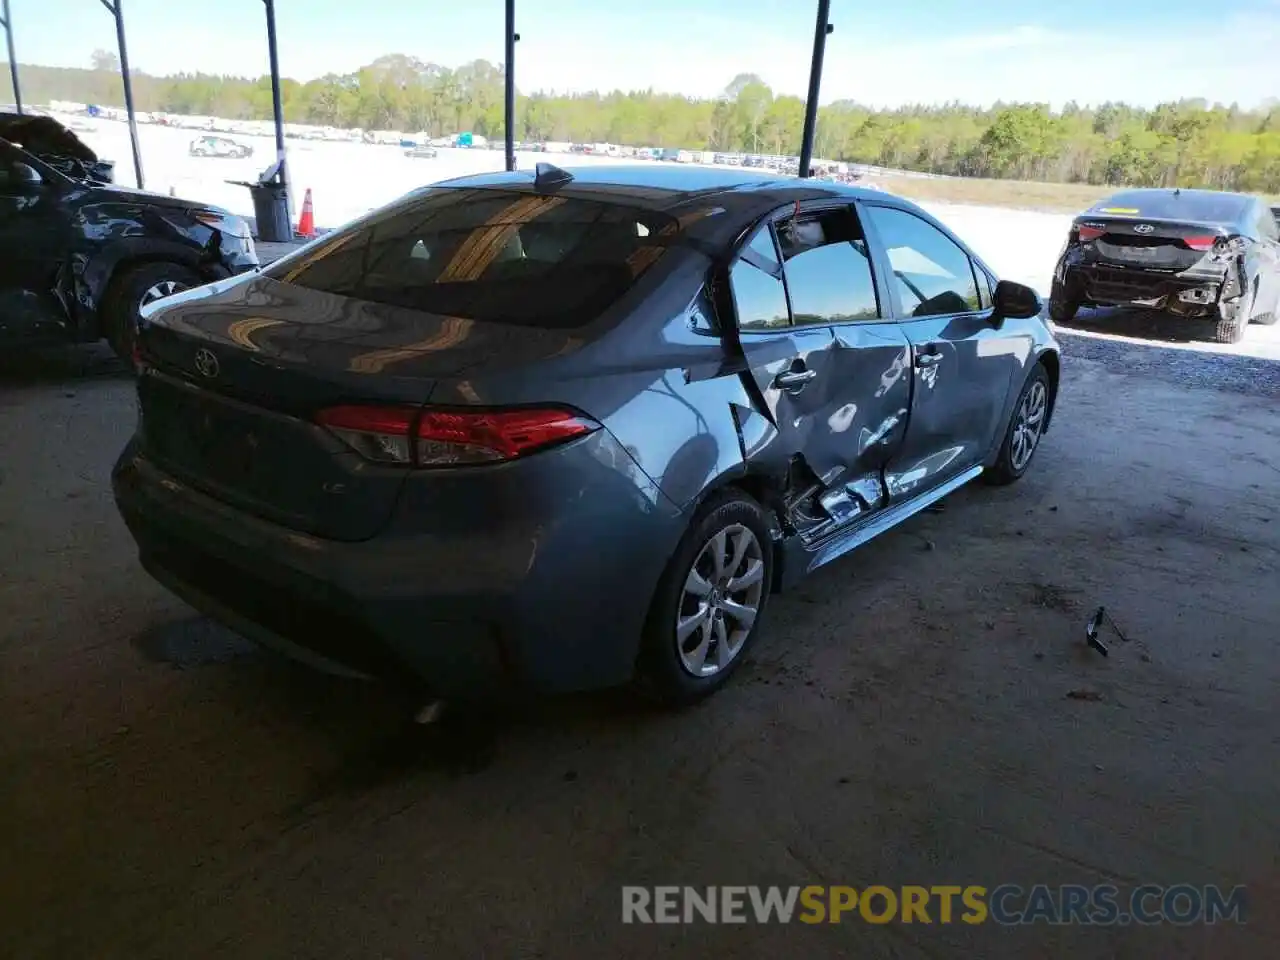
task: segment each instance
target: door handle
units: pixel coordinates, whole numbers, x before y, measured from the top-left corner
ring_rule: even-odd
[[[926,368],[935,366],[943,360],[943,354],[934,352],[936,353],[925,353],[917,355],[915,359],[915,365],[920,368]]]
[[[803,369],[801,370],[790,370],[779,374],[775,377],[774,386],[781,389],[795,389],[801,387],[817,376],[817,370]]]

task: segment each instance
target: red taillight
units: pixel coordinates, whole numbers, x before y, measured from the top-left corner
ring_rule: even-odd
[[[351,405],[322,410],[315,419],[369,460],[402,465],[442,466],[492,462],[514,459],[593,431],[599,425],[575,412],[559,408],[546,408],[473,411],[459,410],[425,410]]]
[[[1215,235],[1207,235],[1203,236],[1192,236],[1182,238],[1184,242],[1190,249],[1203,252],[1211,250],[1218,241],[1219,237]]]
[[[1077,227],[1078,233],[1078,237],[1081,242],[1086,242],[1094,240],[1104,235],[1106,229],[1081,225]]]

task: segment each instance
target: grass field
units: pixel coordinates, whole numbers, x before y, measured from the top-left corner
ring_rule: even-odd
[[[924,178],[881,176],[868,181],[893,193],[913,200],[1014,208],[1077,214],[1119,188],[1076,184],[968,178]]]
[[[1001,207],[1074,214],[1084,210],[1096,202],[1122,189],[1116,186],[1098,186],[1086,184],[1039,182],[968,178],[922,178],[882,176],[867,181],[913,200]],[[1280,200],[1267,198],[1272,205],[1280,204]]]

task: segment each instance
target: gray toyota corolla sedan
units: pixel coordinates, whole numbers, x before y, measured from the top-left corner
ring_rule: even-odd
[[[330,670],[411,681],[435,697],[465,697],[522,687],[561,692],[633,681],[667,701],[689,701],[723,684],[762,628],[769,596],[978,477],[1008,483],[1025,473],[1054,412],[1060,356],[1035,292],[996,276],[941,224],[908,202],[879,192],[734,170],[601,166],[566,171],[542,164],[536,173],[504,173],[456,179],[417,191],[253,274],[184,293],[155,305],[139,333],[139,428],[114,469],[115,496],[148,572],[192,605],[247,636]]]

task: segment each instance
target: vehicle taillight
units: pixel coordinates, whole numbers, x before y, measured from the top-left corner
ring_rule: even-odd
[[[1104,235],[1106,229],[1091,226],[1077,225],[1078,237],[1081,242],[1086,242],[1094,240]]]
[[[470,411],[350,405],[324,409],[315,419],[365,458],[380,463],[431,467],[488,463],[515,459],[594,431],[599,424],[575,412],[560,408],[526,408]]]
[[[1206,252],[1212,249],[1219,239],[1217,235],[1206,235],[1204,236],[1192,236],[1182,238],[1184,243],[1193,250]]]

